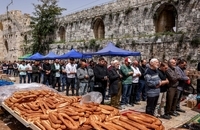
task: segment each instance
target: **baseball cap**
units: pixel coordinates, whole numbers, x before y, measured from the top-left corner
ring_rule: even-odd
[[[131,61],[127,56],[125,59],[125,62],[127,62],[131,63]]]

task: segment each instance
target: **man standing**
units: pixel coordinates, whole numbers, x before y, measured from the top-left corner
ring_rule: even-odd
[[[42,69],[44,73],[43,85],[44,83],[46,86],[48,80],[48,85],[52,86],[50,85],[52,85],[51,72],[51,63],[50,65],[49,60],[45,60],[45,63],[43,65],[43,69]]]
[[[56,88],[56,84],[58,84],[58,91],[60,92],[61,91],[60,88],[61,84],[60,81],[60,77],[61,67],[59,63],[59,61],[60,60],[56,59],[54,64],[52,64],[52,70],[53,84],[53,88],[55,89]]]
[[[98,64],[94,67],[95,83],[94,87],[94,91],[97,91],[101,93],[103,97],[103,99],[101,103],[102,104],[104,104],[104,102],[106,90],[108,79],[108,73],[106,65],[105,67],[105,62],[104,58],[100,57],[102,58],[99,58],[99,60]]]
[[[177,97],[177,89],[179,82],[180,77],[178,73],[178,71],[176,65],[176,61],[174,59],[170,59],[168,62],[169,67],[167,71],[166,72],[167,77],[169,81],[169,90],[167,92],[166,113],[168,115],[176,116],[181,115],[177,112],[176,111],[176,107],[178,98]]]
[[[77,67],[74,61],[74,58],[70,58],[70,60],[68,64],[66,66],[67,79],[67,83],[66,94],[68,97],[69,93],[69,88],[71,85],[72,95],[73,96],[74,96],[75,82],[76,75],[77,71],[76,67],[77,69]],[[76,93],[78,93],[77,91]]]
[[[163,62],[160,65],[160,67],[158,69],[159,76],[162,82],[162,84],[160,88],[160,93],[159,98],[157,104],[157,108],[155,112],[155,115],[156,117],[160,115],[161,118],[167,119],[171,119],[171,116],[167,115],[166,115],[164,107],[166,106],[166,98],[168,87],[169,82],[166,75],[166,71],[168,68],[168,64]]]
[[[156,58],[152,58],[149,63],[149,69],[148,67],[145,73],[145,76],[144,77],[146,82],[147,96],[147,100],[146,113],[152,115],[154,115],[154,113],[158,100],[160,92],[160,87],[162,83],[157,70],[159,66],[159,62]]]
[[[146,94],[145,83],[144,74],[147,68],[146,65],[147,64],[146,60],[141,60],[141,65],[138,66],[139,69],[141,73],[141,76],[139,78],[139,86],[137,94],[137,100],[140,101],[142,96],[142,101],[146,101]]]
[[[183,92],[183,90],[186,85],[186,81],[190,79],[189,78],[188,75],[187,77],[184,71],[186,69],[187,63],[186,61],[182,59],[182,60],[179,61],[177,68],[178,72],[180,76],[179,83],[177,89],[177,93],[178,91],[177,96],[178,98],[176,107],[176,111],[182,112],[185,113],[185,111],[180,108],[180,103]]]
[[[141,73],[138,67],[138,62],[139,61],[135,60],[134,59],[133,64],[131,67],[132,68],[134,73],[133,74],[132,88],[131,93],[130,100],[129,104],[133,106],[135,105],[133,104],[139,104],[140,98],[139,99],[140,95],[138,92],[139,86],[139,78],[141,75]]]
[[[34,82],[39,83],[40,71],[39,62],[37,61],[35,61],[34,65],[32,67],[32,82]]]
[[[86,62],[82,61],[81,64],[82,65],[78,68],[77,73],[77,77],[79,81],[79,90],[78,88],[79,92],[79,96],[80,94],[81,96],[85,94],[86,94],[86,93],[88,89],[89,76],[88,71],[86,64]]]
[[[132,79],[133,71],[130,65],[131,61],[128,57],[124,59],[126,60],[125,61],[124,65],[122,65],[120,69],[122,73],[122,95],[121,104],[121,108],[124,109],[126,105],[127,106],[132,106],[129,103],[130,95],[131,97],[132,83]]]
[[[111,70],[108,71],[110,86],[111,102],[111,106],[116,107],[114,108],[119,108],[119,106],[121,94],[122,85],[121,82],[122,75],[120,70],[119,69],[119,61],[115,60],[114,62],[113,60],[113,67],[109,69]]]
[[[90,78],[89,81],[89,92],[93,91],[94,85],[94,78],[95,80],[94,75],[94,62],[92,59],[89,63],[89,66],[87,67]]]
[[[21,61],[23,62],[20,64],[18,70],[19,68],[19,70],[20,83],[22,83],[22,79],[24,84],[25,82],[26,84],[26,75],[27,67],[25,63],[25,61]]]

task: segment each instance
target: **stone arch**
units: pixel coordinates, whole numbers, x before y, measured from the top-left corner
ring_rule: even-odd
[[[0,21],[0,30],[3,31],[3,25]]]
[[[7,40],[5,40],[4,45],[7,52],[8,52],[9,48],[8,49],[8,44]]]
[[[8,29],[8,31],[11,32],[12,30],[11,26],[9,24]]]
[[[96,39],[103,39],[105,36],[105,28],[103,20],[100,18],[96,18],[94,21],[93,25],[93,29],[94,35]]]
[[[27,45],[28,42],[28,39],[26,34],[24,37],[24,41]]]
[[[58,32],[60,40],[63,41],[65,41],[65,37],[66,31],[64,27],[62,25],[59,29],[59,32]]]
[[[166,3],[164,4],[163,4],[158,8],[154,14],[154,19],[155,29],[156,33],[161,32],[176,32],[177,24],[177,9],[171,4]]]

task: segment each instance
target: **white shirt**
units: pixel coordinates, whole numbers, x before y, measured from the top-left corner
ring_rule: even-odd
[[[76,73],[77,71],[76,66],[77,68],[76,64],[67,63],[69,64],[67,64],[65,70],[66,68],[67,78],[75,78],[75,76],[76,74],[70,74],[71,72],[75,72]]]
[[[27,63],[27,67],[28,71],[27,70],[28,73],[32,73],[32,65],[28,64]]]
[[[19,75],[26,75],[26,71],[27,67],[26,65],[20,64],[19,67]]]
[[[139,77],[135,75],[140,74],[141,76],[141,73],[138,67],[135,67],[131,66],[131,68],[132,68],[134,73],[133,74],[133,79],[132,83],[138,83],[139,81]]]
[[[60,70],[60,65],[55,63],[54,65],[56,70]],[[60,77],[60,71],[58,71],[55,73],[55,77]]]

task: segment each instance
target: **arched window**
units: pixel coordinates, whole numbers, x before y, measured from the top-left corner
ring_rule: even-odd
[[[96,39],[103,39],[105,36],[105,28],[103,20],[101,18],[97,18],[94,22],[93,27],[94,35]]]
[[[164,4],[160,6],[157,10],[154,15],[154,20],[156,33],[161,32],[176,32],[177,24],[176,26],[177,15],[177,11],[175,7],[173,5],[169,4]]]
[[[59,29],[59,36],[61,41],[65,41],[65,35],[66,31],[64,27],[62,25]]]
[[[3,31],[3,25],[0,21],[0,30]]]
[[[7,53],[9,49],[8,48],[8,42],[6,40],[4,43]]]

